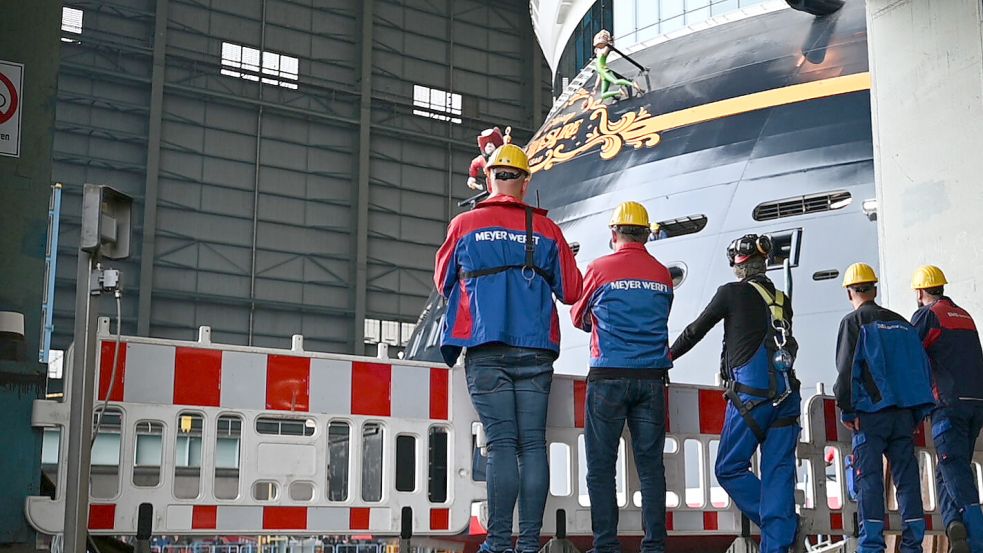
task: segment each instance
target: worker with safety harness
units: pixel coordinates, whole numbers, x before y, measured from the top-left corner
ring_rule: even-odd
[[[834,389],[843,424],[853,432],[853,452],[860,524],[858,551],[862,553],[879,553],[885,550],[884,532],[885,502],[882,456],[887,456],[897,491],[897,499],[902,517],[902,553],[921,552],[925,528],[917,462],[914,451],[913,433],[934,405],[929,363],[916,331],[902,316],[875,303],[878,279],[870,265],[856,262],[845,271],[843,284],[854,310],[842,319],[837,339],[836,364],[839,372]]]
[[[930,360],[938,406],[932,414],[932,434],[938,457],[936,479],[940,506],[952,553],[983,553],[983,520],[975,474],[971,464],[976,444],[983,426],[983,350],[975,323],[971,315],[945,295],[944,286],[948,283],[942,270],[935,266],[925,264],[914,272],[911,283],[919,308],[913,315],[912,320]]]
[[[676,361],[693,347],[720,321],[724,320],[724,341],[721,362],[721,375],[726,385],[727,410],[715,468],[717,480],[744,514],[761,529],[761,552],[766,553],[785,553],[794,545],[798,527],[794,499],[796,462],[795,449],[798,441],[800,405],[799,384],[791,367],[798,348],[792,333],[792,312],[790,299],[776,288],[766,275],[767,261],[772,245],[768,236],[749,234],[731,242],[727,249],[727,257],[739,281],[722,285],[702,313],[684,330],[671,347],[672,360]],[[760,445],[760,480],[750,469],[752,457]]]
[[[493,153],[484,169],[493,195],[450,221],[446,240],[436,254],[435,285],[448,302],[441,340],[441,355],[451,367],[465,347],[465,369],[469,391],[487,438],[488,533],[481,552],[499,553],[511,550],[513,512],[518,497],[519,535],[516,553],[535,553],[538,549],[549,479],[545,440],[546,414],[554,363],[559,351],[560,333],[554,297],[569,305],[580,297],[583,282],[572,252],[557,225],[547,217],[545,211],[522,203],[530,180],[528,158],[520,147],[507,142]]]
[[[645,249],[651,231],[648,214],[643,204],[628,201],[616,208],[610,221],[611,239],[616,251],[593,261],[586,269],[583,297],[571,309],[573,325],[591,333],[590,363],[585,411],[586,418],[584,434],[588,484],[595,553],[621,553],[618,537],[618,506],[616,496],[616,464],[621,436],[627,421],[640,483],[642,516],[645,535],[641,543],[641,553],[661,553],[665,551],[666,529],[666,488],[663,458],[665,438],[665,389],[672,364],[669,358],[668,319],[673,297],[672,279],[667,268]]]

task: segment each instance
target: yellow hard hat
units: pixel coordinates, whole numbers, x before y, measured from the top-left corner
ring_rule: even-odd
[[[936,288],[940,287],[948,283],[943,272],[939,267],[932,265],[923,265],[916,270],[912,277],[911,286],[913,290]]]
[[[618,205],[612,215],[609,226],[637,226],[650,228],[649,217],[646,209],[642,204],[632,201],[627,201]]]
[[[500,167],[506,167],[520,170],[528,174],[530,173],[528,157],[522,148],[510,143],[506,143],[498,148],[493,152],[486,165],[488,169]]]
[[[656,222],[652,222],[650,226],[650,228],[651,232],[656,233],[660,231],[661,227],[660,223]]]
[[[859,284],[868,283],[873,284],[879,281],[872,267],[865,263],[854,263],[848,267],[844,275],[842,286],[847,287]]]

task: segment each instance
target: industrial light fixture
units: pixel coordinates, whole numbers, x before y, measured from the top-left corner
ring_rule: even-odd
[[[876,221],[877,217],[878,204],[878,200],[876,199],[867,199],[862,202],[862,209],[863,213],[867,216],[870,221]]]

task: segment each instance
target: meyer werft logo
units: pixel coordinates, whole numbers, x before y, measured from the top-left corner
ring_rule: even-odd
[[[613,289],[622,290],[637,290],[635,289],[663,292],[669,292],[669,287],[665,284],[657,282],[637,280],[619,280],[617,281],[613,281],[609,284]]]
[[[525,244],[526,238],[525,234],[501,230],[497,231],[482,231],[475,233],[475,241],[499,241],[506,240],[516,242],[521,244]],[[533,236],[534,243],[538,244],[540,236]]]

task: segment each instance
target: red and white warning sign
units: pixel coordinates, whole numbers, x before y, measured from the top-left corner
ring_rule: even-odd
[[[19,157],[20,147],[21,114],[23,103],[22,91],[24,66],[21,64],[0,60],[0,155]]]

